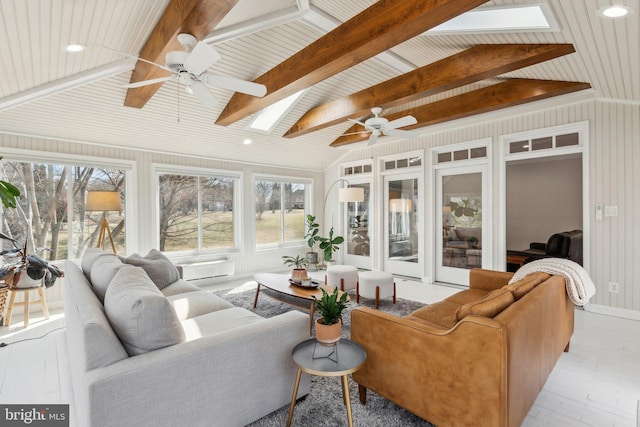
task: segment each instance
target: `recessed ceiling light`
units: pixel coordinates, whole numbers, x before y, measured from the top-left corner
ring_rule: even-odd
[[[598,10],[598,14],[605,17],[612,18],[616,18],[623,17],[633,12],[633,9],[625,5],[612,5],[603,7]]]
[[[243,144],[245,145],[249,145],[252,144],[253,141],[249,138],[247,138],[243,140]]]
[[[87,47],[86,45],[76,43],[72,43],[65,46],[64,48],[67,52],[72,53],[76,53],[84,51]]]

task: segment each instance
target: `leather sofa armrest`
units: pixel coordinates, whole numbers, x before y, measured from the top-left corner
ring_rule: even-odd
[[[478,289],[488,291],[498,289],[508,284],[509,281],[513,275],[513,273],[482,269],[477,268],[470,271],[469,280],[469,285],[470,289]]]

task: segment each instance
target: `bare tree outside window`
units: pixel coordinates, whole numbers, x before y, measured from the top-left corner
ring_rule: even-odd
[[[87,191],[98,190],[119,191],[124,202],[124,184],[125,174],[122,170],[40,163],[14,162],[3,162],[0,166],[0,177],[18,187],[21,194],[15,209],[5,209],[2,213],[2,230],[19,242],[27,242],[28,247],[45,259],[56,260],[81,257],[87,247],[95,245],[101,213],[85,213],[84,201]],[[118,248],[124,251],[124,215],[120,214],[115,218],[110,218],[113,236]],[[71,213],[71,224],[68,223]]]

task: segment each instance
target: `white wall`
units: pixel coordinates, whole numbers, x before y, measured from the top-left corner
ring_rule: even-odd
[[[589,176],[587,185],[590,202],[588,213],[589,240],[584,242],[585,254],[590,260],[588,271],[597,288],[597,292],[591,303],[623,309],[640,311],[640,247],[637,243],[640,238],[640,105],[636,103],[618,103],[602,100],[578,101],[570,105],[558,106],[563,100],[556,98],[533,105],[513,108],[506,112],[492,113],[427,128],[424,135],[416,141],[394,141],[386,143],[382,140],[370,149],[363,146],[346,154],[341,160],[346,162],[410,151],[489,138],[493,141],[491,162],[492,168],[493,193],[497,195],[500,191],[499,173],[500,151],[498,147],[500,136],[584,121],[589,121],[589,149],[587,153]],[[495,244],[493,258],[497,260],[503,258],[497,243],[506,225],[499,223],[498,198],[494,196],[493,231]],[[619,217],[606,217],[601,221],[595,221],[594,210],[596,203],[619,207]],[[426,237],[427,257],[432,257],[433,225],[428,223],[425,232]],[[620,283],[620,294],[608,293],[608,283],[612,281]],[[431,173],[427,170],[425,188],[430,187]],[[433,206],[432,201],[427,200],[427,206]],[[432,276],[431,272],[426,271],[425,276]],[[496,264],[493,268],[505,268]]]
[[[583,229],[582,224],[583,207],[582,202],[582,159],[574,156],[570,158],[557,158],[537,159],[508,163],[506,169],[506,245],[507,249],[522,250],[528,248],[530,242],[546,242],[551,235],[559,232]]]

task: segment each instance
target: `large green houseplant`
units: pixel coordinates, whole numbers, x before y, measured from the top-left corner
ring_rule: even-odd
[[[319,299],[313,296],[318,311],[321,317],[316,320],[316,338],[321,344],[330,345],[340,340],[342,322],[342,313],[348,303],[348,297],[347,293],[341,293],[335,287],[330,295],[325,288],[321,287],[322,296]]]
[[[315,267],[317,270],[318,258],[318,253],[314,251],[315,245],[320,241],[319,230],[319,225],[316,221],[316,216],[309,214],[306,217],[306,224],[307,232],[304,237],[310,250],[306,254],[308,265],[310,271],[316,271],[309,267]]]
[[[329,232],[329,237],[319,237],[318,240],[320,242],[319,247],[323,252],[323,257],[326,262],[330,262],[333,261],[333,253],[339,250],[339,245],[344,242],[344,238],[341,236],[334,236],[334,231],[333,226]]]

